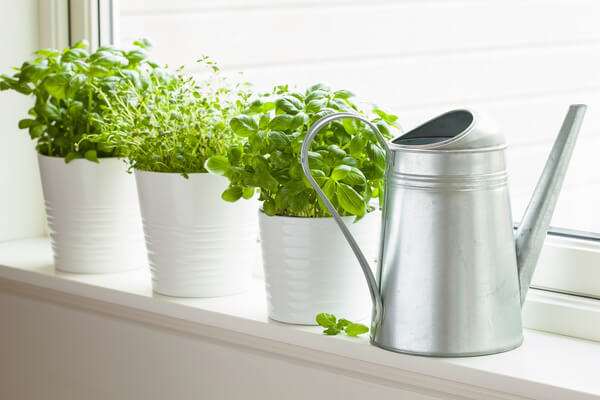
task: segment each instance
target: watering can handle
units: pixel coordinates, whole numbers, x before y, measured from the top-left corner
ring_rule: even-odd
[[[333,217],[352,249],[359,262],[367,281],[371,297],[375,310],[373,321],[378,321],[382,314],[382,301],[375,278],[367,260],[354,238],[331,202],[324,193],[310,173],[309,162],[308,158],[310,146],[314,137],[324,127],[333,121],[345,118],[353,119],[362,121],[374,131],[382,144],[387,154],[389,155],[389,146],[386,140],[374,124],[359,115],[344,112],[331,114],[323,117],[313,124],[304,138],[301,150],[301,162],[304,174]]]

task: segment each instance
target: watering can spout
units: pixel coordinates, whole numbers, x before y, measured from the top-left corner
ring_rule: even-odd
[[[519,280],[521,306],[524,303],[540,253],[542,249],[546,235],[568,166],[586,109],[586,105],[571,105],[569,109],[534,192],[516,234],[516,249]]]

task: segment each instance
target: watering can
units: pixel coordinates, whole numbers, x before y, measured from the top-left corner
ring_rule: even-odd
[[[388,142],[373,123],[354,113],[336,113],[323,117],[310,128],[302,145],[301,160],[304,173],[340,228],[358,259],[368,284],[373,303],[371,343],[387,350],[420,355],[450,357],[483,355],[507,351],[518,347],[523,341],[521,311],[544,241],[586,108],[586,105],[571,105],[520,225],[515,234],[508,189],[505,156],[506,140],[492,121],[472,111],[464,109],[447,112]],[[343,118],[358,119],[375,132],[386,152],[387,160],[379,255],[376,279],[364,255],[334,207],[311,175],[308,160],[310,144],[317,133],[331,122]]]

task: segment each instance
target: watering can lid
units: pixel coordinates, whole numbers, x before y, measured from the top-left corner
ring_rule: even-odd
[[[444,113],[424,123],[416,128],[397,138],[392,140],[392,144],[402,148],[422,149],[427,150],[450,150],[475,149],[504,146],[506,142],[497,125],[493,120],[481,113],[477,113],[466,109],[459,109]]]

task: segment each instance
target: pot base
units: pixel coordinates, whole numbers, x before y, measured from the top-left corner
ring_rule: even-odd
[[[428,352],[414,351],[390,347],[373,341],[373,338],[370,339],[370,343],[375,346],[385,350],[397,353],[421,356],[432,357],[452,358],[471,357],[497,354],[513,350],[521,346],[523,342],[523,338],[522,335],[518,342],[505,346],[497,348],[480,351],[455,353],[441,352]]]
[[[316,325],[315,316],[320,313],[328,313],[351,320],[360,320],[369,315],[372,307],[366,282],[359,264],[333,218],[304,218],[300,217],[266,216],[263,212],[259,212],[259,223],[269,318],[282,323],[305,325]],[[378,211],[365,216],[357,225],[353,223],[354,217],[343,217],[371,260],[376,259],[380,217]]]
[[[228,186],[226,178],[206,173],[191,173],[187,179],[177,173],[163,173],[136,170],[135,175],[138,187],[146,242],[154,292],[172,297],[217,297],[238,294],[248,289],[251,275],[251,263],[256,259],[257,243],[257,225],[255,213],[257,202],[252,200],[243,200],[235,204],[222,201],[221,194]]]
[[[63,158],[38,155],[38,160],[46,209],[49,235],[53,250],[55,269],[62,272],[88,274],[124,272],[146,266],[142,226],[134,178],[126,172],[126,167],[122,160],[115,158],[101,158],[97,164],[84,159],[72,160],[67,164]]]

